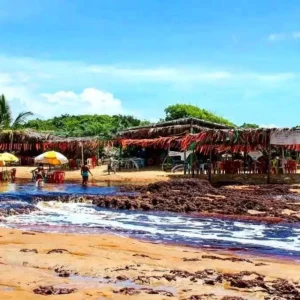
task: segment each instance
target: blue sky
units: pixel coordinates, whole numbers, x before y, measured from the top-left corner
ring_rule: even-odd
[[[39,117],[47,118],[64,113],[74,114],[89,113],[126,113],[154,121],[164,116],[164,108],[170,104],[183,103],[194,104],[228,118],[237,124],[248,122],[264,125],[291,126],[299,124],[300,106],[300,9],[299,2],[295,0],[284,1],[274,0],[257,1],[235,0],[175,0],[171,1],[151,0],[42,0],[1,0],[0,13],[0,93],[4,93],[11,102],[15,113],[20,111],[31,110]]]

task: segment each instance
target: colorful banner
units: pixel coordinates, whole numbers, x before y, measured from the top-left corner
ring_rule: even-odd
[[[270,143],[273,145],[300,145],[300,130],[296,130],[294,131],[277,131],[271,132]]]

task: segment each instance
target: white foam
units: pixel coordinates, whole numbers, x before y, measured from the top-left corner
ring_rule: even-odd
[[[300,247],[299,233],[300,229],[288,227],[280,225],[272,225],[256,224],[209,219],[191,218],[191,217],[173,214],[163,214],[148,212],[136,212],[99,209],[92,204],[80,203],[63,203],[55,201],[39,202],[37,205],[40,210],[27,215],[21,215],[11,216],[7,218],[7,224],[26,226],[50,225],[51,226],[78,226],[84,228],[97,228],[108,229],[112,231],[123,231],[128,232],[139,231],[145,235],[156,239],[189,241],[196,243],[204,240],[208,242],[214,240],[242,244],[250,244],[258,246],[295,251],[299,251]],[[284,231],[284,238],[279,235]]]

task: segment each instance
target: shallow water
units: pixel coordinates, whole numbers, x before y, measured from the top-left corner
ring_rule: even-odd
[[[27,215],[19,215],[7,217],[4,226],[29,230],[91,234],[110,233],[128,236],[160,243],[172,243],[199,247],[238,248],[262,254],[279,255],[292,257],[300,260],[300,224],[277,224],[273,225],[208,218],[193,217],[186,215],[161,212],[151,212],[111,210],[97,207],[91,204],[77,203],[63,203],[56,201],[42,202],[36,204],[39,210]],[[48,195],[52,196],[71,194],[81,195],[88,194],[113,194],[119,191],[114,187],[93,187],[83,188],[77,185],[52,186],[37,190],[33,185],[21,186],[11,185],[0,196],[0,206],[35,205],[30,202],[31,196]]]

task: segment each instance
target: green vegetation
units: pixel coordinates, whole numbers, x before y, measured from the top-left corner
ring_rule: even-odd
[[[32,112],[23,112],[18,115],[15,120],[13,120],[12,115],[11,109],[9,104],[6,100],[5,96],[2,94],[0,97],[0,128],[3,129],[17,129],[21,127],[25,124],[26,121],[29,116],[33,115]]]
[[[76,137],[83,136],[97,136],[110,137],[119,131],[131,127],[149,124],[149,122],[140,120],[132,116],[120,115],[109,116],[107,115],[79,115],[75,116],[66,114],[61,116],[46,120],[37,119],[28,121],[23,127],[33,129],[39,131],[51,131],[58,135],[67,137],[70,136]],[[208,121],[230,125],[234,125],[233,123],[206,110],[190,105],[179,104],[175,105],[171,105],[165,109],[166,115],[165,121],[188,117],[200,118]]]
[[[193,105],[183,104],[175,104],[177,105],[172,105],[168,106],[165,110],[166,116],[166,121],[179,119],[180,118],[192,117],[202,119],[208,121],[222,124],[227,125],[234,126],[234,124],[230,121],[222,117],[218,116],[207,110],[199,108],[199,107]]]
[[[244,123],[244,124],[240,126],[240,128],[251,129],[256,129],[260,127],[259,125],[255,124],[248,123]]]
[[[19,129],[24,128],[33,129],[39,131],[45,131],[52,132],[58,135],[68,137],[100,136],[109,138],[114,135],[119,131],[123,130],[130,127],[139,126],[149,124],[149,122],[140,120],[132,116],[126,115],[116,115],[112,116],[104,115],[79,115],[75,116],[66,114],[46,120],[36,119],[30,120],[26,122],[27,118],[33,114],[29,112],[20,113],[15,120],[13,120],[9,104],[6,100],[4,95],[0,95],[0,129]],[[169,105],[165,110],[166,118],[160,121],[166,121],[175,120],[181,118],[192,117],[201,119],[212,122],[234,126],[232,122],[222,117],[218,116],[207,110],[192,105],[184,104]],[[259,128],[259,126],[255,124],[244,123],[240,128]]]
[[[139,120],[133,116],[117,115],[112,116],[104,115],[80,115],[76,116],[68,115],[63,115],[61,116],[46,120],[42,120],[38,119],[28,121],[23,127],[26,128],[34,129],[38,131],[51,131],[58,135],[67,137],[70,136],[74,137],[87,136],[97,136],[109,137],[119,131],[130,127],[142,125],[149,122]]]

